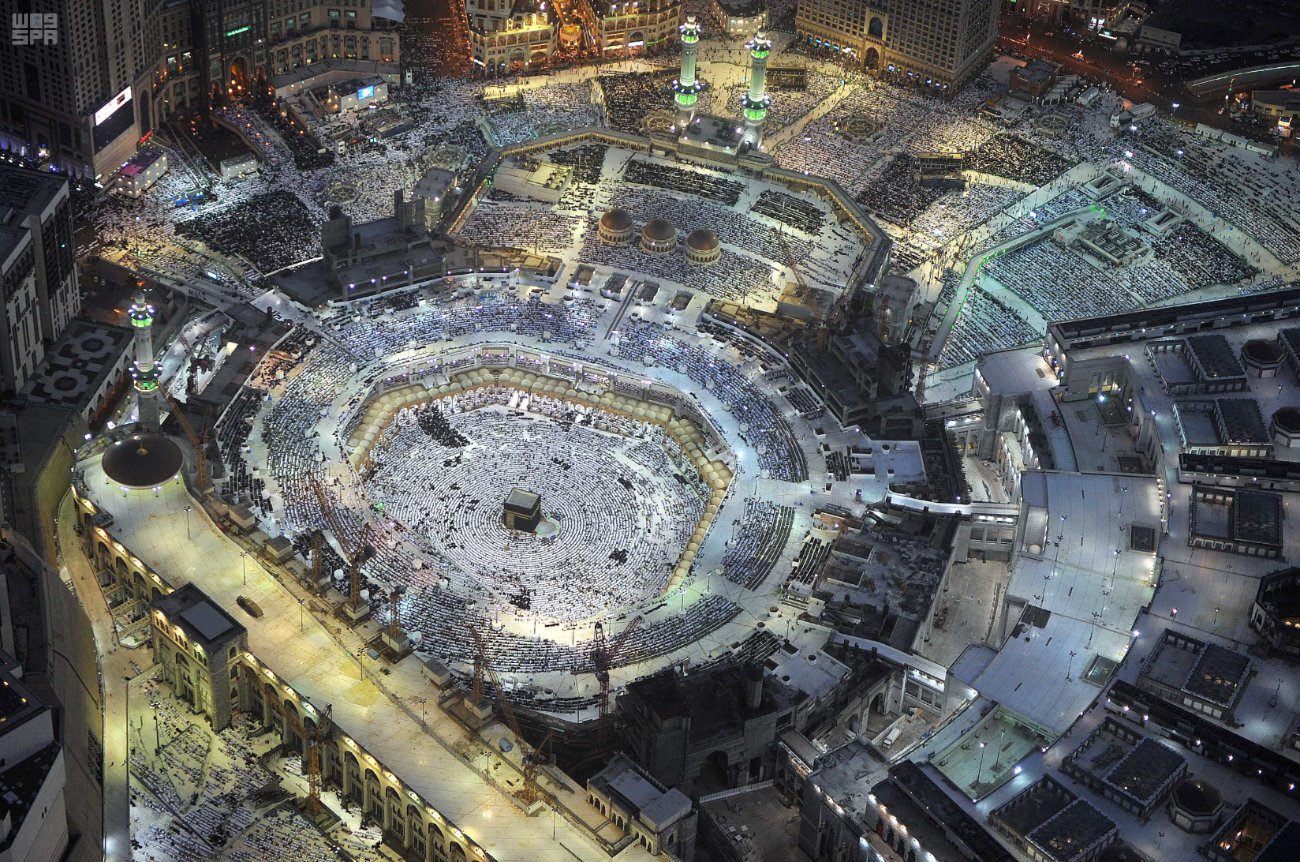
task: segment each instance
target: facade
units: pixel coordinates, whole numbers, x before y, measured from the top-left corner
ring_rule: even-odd
[[[605,768],[588,780],[587,789],[588,801],[618,827],[655,855],[665,853],[684,862],[693,862],[698,816],[688,798],[678,790],[665,788],[642,771],[624,755],[616,754]]]
[[[1251,611],[1250,624],[1270,651],[1294,659],[1300,656],[1300,568],[1293,567],[1266,575],[1261,579]]]
[[[965,862],[976,859],[986,862],[1013,862],[1014,858],[978,821],[960,808],[922,767],[905,759],[885,772],[879,754],[859,739],[818,757],[816,768],[802,778],[798,845],[814,862],[879,862],[884,859],[925,860],[929,862]]]
[[[247,650],[247,634],[243,626],[192,584],[187,585],[152,601],[151,628],[153,651],[162,677],[167,680],[179,698],[208,718],[215,732],[229,726],[232,711],[239,706],[238,681],[241,655]]]
[[[313,731],[322,720],[315,706],[264,663],[247,651],[246,632],[191,584],[174,591],[127,547],[112,540],[109,533],[94,522],[101,514],[82,488],[73,487],[73,495],[85,542],[83,550],[111,579],[104,589],[151,607],[147,624],[153,631],[155,652],[162,664],[163,677],[180,698],[188,700],[215,722],[235,708],[248,713],[306,758],[308,744],[299,730]],[[323,786],[336,788],[342,797],[381,827],[384,840],[405,858],[427,862],[468,862],[492,858],[444,815],[403,782],[381,762],[335,723],[327,728],[320,756]],[[203,659],[195,656],[194,645],[208,644]],[[212,693],[212,701],[203,700],[205,691]],[[220,629],[227,623],[234,623],[235,629]],[[184,689],[187,678],[193,691]]]
[[[591,0],[590,5],[595,17],[595,36],[601,57],[635,56],[663,46],[674,38],[682,21],[682,0],[636,0],[621,3],[610,0]]]
[[[17,674],[18,668],[13,659],[0,652],[0,817],[0,860],[7,862],[55,862],[66,857],[69,837],[64,798],[66,779],[63,747],[55,740],[53,713],[50,708],[38,700]]]
[[[283,0],[228,3],[215,0],[132,0],[104,5],[86,0],[53,0],[56,38],[52,44],[33,44],[0,53],[0,146],[75,176],[106,182],[134,152],[138,142],[174,111],[222,103],[229,96],[247,95],[252,84],[322,60],[348,59],[395,65],[399,57],[396,33],[377,29],[369,0]],[[0,1],[4,21],[29,10],[17,0]]]
[[[789,712],[778,703],[776,686],[765,686],[761,668],[724,667],[707,673],[681,676],[671,670],[630,683],[618,702],[619,713],[627,729],[630,757],[664,785],[690,789],[702,777],[728,788],[764,780],[770,771],[770,752],[782,715]]]
[[[996,39],[999,8],[996,0],[898,0],[801,0],[796,17],[796,34],[815,48],[830,50],[865,68],[951,96],[986,67]]]
[[[538,0],[466,0],[466,12],[469,24],[473,63],[481,72],[495,74],[511,69],[536,68],[545,64],[556,50],[559,25],[559,20],[553,7]]]
[[[53,15],[53,37],[34,44],[8,46],[0,55],[0,146],[19,153],[43,167],[47,165],[80,177],[106,179],[133,153],[137,139],[154,124],[152,80],[162,44],[160,21],[161,0],[127,0],[107,5],[89,0],[52,0],[36,10],[19,0],[0,1],[0,14],[7,23],[15,20],[12,16],[38,11]]]
[[[716,24],[731,37],[747,37],[759,30],[765,30],[768,25],[768,9],[766,0],[712,0],[711,11]]]
[[[5,313],[0,328],[4,344],[0,352],[0,390],[18,392],[45,356],[46,346],[59,338],[82,306],[75,261],[71,203],[66,179],[8,166],[0,167],[0,278],[4,286]]]

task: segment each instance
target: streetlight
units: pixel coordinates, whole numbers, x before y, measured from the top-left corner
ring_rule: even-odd
[[[160,729],[158,716],[160,705],[157,701],[151,702],[152,712],[155,728],[155,756],[159,755],[161,750]]]
[[[1078,654],[1073,649],[1068,652],[1069,658],[1067,665],[1067,671],[1066,680],[1067,682],[1072,680],[1072,664],[1073,658]]]
[[[983,741],[979,742],[980,756],[979,767],[977,773],[976,787],[982,783],[982,767],[987,743]]]
[[[190,526],[190,521],[189,514],[192,510],[192,505],[187,505],[183,507],[186,518],[187,535],[187,539],[191,539]]]
[[[300,608],[300,632],[304,631],[304,627],[303,608],[305,604],[305,599],[300,598],[298,601]]]
[[[246,586],[247,584],[246,559],[248,555],[248,551],[241,551],[240,558],[241,556],[241,564],[243,581],[243,585]]]

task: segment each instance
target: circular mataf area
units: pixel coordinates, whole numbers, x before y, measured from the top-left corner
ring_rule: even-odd
[[[585,618],[584,603],[619,609],[661,594],[712,493],[672,440],[659,427],[600,411],[584,410],[554,398],[514,396],[505,403],[485,389],[471,397],[446,398],[422,407],[402,409],[371,451],[373,470],[365,489],[373,504],[381,504],[385,517],[406,527],[457,590],[500,609],[510,604],[564,622]],[[544,525],[536,534],[508,529],[503,522],[503,502],[514,486],[540,494]],[[574,593],[584,597],[583,604],[572,600]]]
[[[146,432],[138,432],[113,444],[106,450],[102,460],[102,468],[110,480],[122,487],[134,489],[148,489],[164,484],[178,474],[182,464],[182,452],[172,440],[157,434]]]

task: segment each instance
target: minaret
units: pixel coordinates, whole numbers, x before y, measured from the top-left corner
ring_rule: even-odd
[[[154,357],[151,329],[156,310],[146,302],[143,290],[136,292],[128,313],[134,330],[134,345],[135,359],[131,371],[138,400],[139,426],[144,430],[157,432],[159,425],[158,383],[159,373]]]
[[[698,96],[703,87],[696,77],[696,59],[699,36],[699,28],[694,15],[688,15],[685,22],[680,28],[682,46],[681,69],[679,78],[673,85],[677,110],[677,126],[683,134],[694,116]]]
[[[761,29],[746,46],[750,51],[752,59],[750,87],[748,94],[741,100],[745,124],[744,141],[755,147],[759,145],[765,120],[771,101],[765,90],[766,61],[771,48],[771,42]]]

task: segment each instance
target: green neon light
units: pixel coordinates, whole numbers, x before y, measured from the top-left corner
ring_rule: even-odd
[[[753,122],[760,122],[764,120],[767,112],[765,108],[746,108],[743,112],[746,119]]]
[[[251,29],[251,25],[245,25],[245,26],[226,32],[225,35],[228,38],[247,32]]]
[[[693,93],[678,93],[675,97],[677,104],[681,106],[686,107],[693,105],[697,102],[698,96]]]
[[[152,317],[137,318],[133,316],[131,320],[133,326],[139,328],[149,328],[152,324]]]

